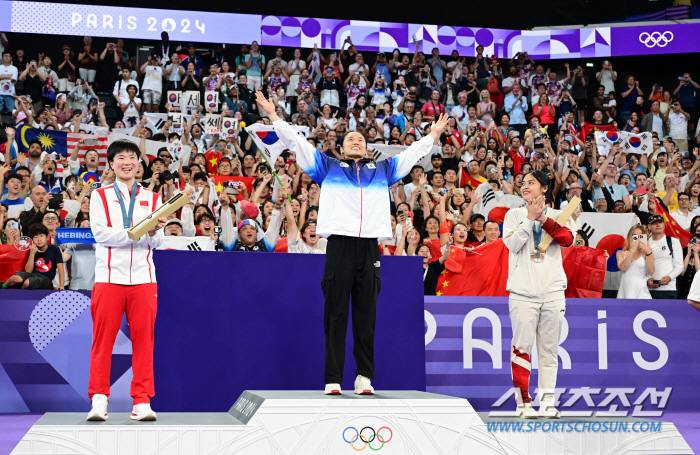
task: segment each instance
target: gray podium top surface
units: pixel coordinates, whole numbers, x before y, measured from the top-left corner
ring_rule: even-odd
[[[322,390],[303,390],[299,391],[291,390],[246,390],[246,392],[260,397],[264,399],[286,399],[290,400],[299,399],[307,400],[311,399],[324,400],[333,399],[337,400],[350,399],[362,400],[381,399],[413,399],[461,399],[454,397],[444,395],[411,390],[387,391],[382,390],[375,391],[375,395],[356,395],[353,390],[344,390],[341,395],[324,395]]]
[[[104,426],[125,425],[150,425],[205,426],[244,425],[240,421],[228,413],[223,412],[215,413],[157,413],[157,421],[143,421],[131,420],[130,413],[126,413],[108,413],[108,420],[103,422],[86,420],[87,413],[47,413],[38,420],[35,425],[59,426],[73,426],[77,425],[88,426],[100,425]]]

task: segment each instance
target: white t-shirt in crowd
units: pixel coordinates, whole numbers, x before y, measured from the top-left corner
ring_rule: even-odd
[[[135,97],[134,102],[130,102],[127,100],[129,99],[120,101],[125,104],[129,102],[129,104],[127,108],[124,112],[124,118],[140,117],[139,116],[139,112],[136,108],[135,104],[141,104],[142,100],[140,98],[136,98]]]
[[[350,64],[349,71],[353,71],[359,75],[360,75],[360,79],[359,84],[361,86],[365,86],[366,84],[364,79],[361,74],[358,73],[358,70],[361,66],[356,63],[355,63],[351,65]],[[363,75],[369,79],[369,68],[367,64],[364,64],[362,67],[364,71]]]
[[[516,77],[509,77],[502,80],[502,87],[512,87],[512,85],[518,81],[518,78]]]
[[[171,63],[171,64],[167,65],[166,69],[171,72],[167,75],[167,80],[170,81],[180,81],[182,80],[182,76],[179,70],[180,67],[181,69],[181,65],[177,64],[177,65]],[[171,69],[174,65],[176,67],[172,69]]]
[[[148,65],[146,68],[143,84],[143,90],[151,90],[159,93],[162,91],[163,71],[162,66]]]
[[[618,72],[614,71],[604,70],[600,80],[600,84],[604,86],[605,90],[605,95],[612,91],[615,91],[614,83],[612,73],[616,78]],[[596,72],[596,78],[597,78],[601,72]]]
[[[0,76],[11,76],[11,79],[4,79],[0,81],[0,95],[11,96],[15,96],[15,83],[18,79],[18,71],[16,67],[12,65],[7,66],[3,65],[0,65]]]
[[[121,99],[127,99],[129,98],[127,90],[126,90],[129,85],[134,85],[137,89],[137,96],[139,89],[139,83],[135,80],[131,79],[127,81],[122,80],[124,79],[119,79],[115,84],[113,94],[117,96]]]
[[[680,241],[676,238],[671,238],[671,243],[673,250],[673,255],[669,250],[666,235],[659,240],[654,240],[649,236],[648,243],[654,253],[655,272],[652,276],[654,280],[659,280],[666,276],[668,276],[672,278],[669,284],[650,290],[655,291],[671,291],[676,290],[676,278],[683,270],[683,253]]]
[[[672,139],[687,140],[688,136],[688,120],[684,114],[680,113],[671,112],[668,117],[669,117],[670,129],[670,135]]]

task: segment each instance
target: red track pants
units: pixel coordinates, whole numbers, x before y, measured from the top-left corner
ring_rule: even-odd
[[[91,400],[94,394],[110,395],[110,375],[112,351],[121,324],[122,316],[126,311],[133,351],[132,360],[133,379],[131,385],[131,394],[134,405],[142,403],[150,403],[150,398],[154,396],[153,352],[154,342],[154,326],[157,310],[157,283],[133,285],[124,285],[105,283],[95,283],[92,291],[91,304],[91,313],[93,321],[93,341],[91,353],[89,386],[88,391]]]

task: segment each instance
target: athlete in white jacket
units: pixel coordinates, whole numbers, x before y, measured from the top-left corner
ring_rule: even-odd
[[[91,227],[96,243],[96,259],[95,282],[91,299],[91,312],[93,320],[93,341],[91,353],[88,393],[93,404],[87,420],[107,421],[107,405],[110,392],[110,369],[113,346],[121,323],[122,315],[126,312],[133,349],[132,361],[133,375],[131,390],[134,406],[131,416],[133,420],[156,420],[156,414],[150,409],[150,399],[154,396],[153,363],[153,332],[157,306],[157,288],[152,249],[160,246],[163,241],[162,228],[168,219],[159,217],[157,226],[138,241],[130,240],[127,230],[158,208],[162,203],[159,196],[135,182],[139,152],[138,146],[128,141],[114,141],[107,150],[108,161],[116,176],[115,184],[96,190],[90,208]]]
[[[549,189],[547,175],[540,171],[533,171],[524,177],[521,193],[529,206],[509,210],[504,221],[503,241],[509,250],[509,273],[506,290],[510,291],[509,310],[513,332],[511,356],[512,377],[516,392],[517,411],[522,418],[538,418],[530,403],[531,399],[528,391],[531,368],[530,357],[533,344],[536,339],[538,352],[538,389],[540,400],[540,416],[559,419],[559,413],[554,406],[554,394],[558,364],[558,346],[562,323],[565,315],[565,293],[567,281],[562,262],[561,248],[573,245],[576,229],[574,221],[570,218],[563,227],[554,222],[561,212],[545,207],[545,195]],[[542,256],[532,255],[544,234],[550,234],[554,239]]]
[[[298,165],[322,188],[317,229],[317,235],[329,236],[322,285],[324,300],[325,365],[324,370],[325,394],[339,394],[343,375],[349,304],[351,296],[354,346],[353,352],[357,365],[355,385],[355,394],[374,394],[370,379],[374,377],[374,339],[377,297],[381,287],[379,239],[388,239],[392,237],[389,213],[389,187],[409,173],[415,163],[429,153],[447,124],[447,116],[443,115],[431,127],[430,135],[412,144],[407,150],[386,160],[377,162],[363,159],[367,152],[364,136],[356,132],[347,133],[342,140],[343,161],[331,158],[317,150],[275,114],[275,106],[257,91],[257,104],[268,114],[278,136],[296,156]]]

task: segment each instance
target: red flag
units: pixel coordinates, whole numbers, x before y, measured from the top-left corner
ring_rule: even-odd
[[[483,177],[478,177],[482,180],[478,180],[472,177],[466,170],[467,169],[462,168],[460,175],[459,187],[461,187],[467,184],[473,189],[475,189],[482,183],[487,180]]]
[[[665,221],[665,229],[664,234],[667,236],[676,238],[680,241],[682,248],[687,247],[689,240],[693,237],[691,233],[683,229],[669,213],[665,210],[661,204],[656,203],[657,214],[662,215]]]
[[[595,132],[595,131],[612,132],[616,131],[616,128],[614,124],[603,125],[599,125],[593,124],[586,122],[585,121],[581,127],[580,138],[583,141],[585,141],[586,136]]]
[[[206,164],[207,170],[209,174],[214,174],[218,173],[218,164],[223,156],[220,152],[217,152],[211,149],[204,154],[206,159]]]
[[[603,254],[595,249],[583,246],[575,246],[562,249],[563,266],[567,277],[567,288],[564,295],[568,298],[601,298],[605,276],[607,260]]]
[[[27,250],[21,251],[13,245],[0,245],[0,282],[4,282],[18,271],[25,271],[25,267],[29,251]]]
[[[493,242],[478,247],[474,253],[458,252],[453,258],[456,248],[451,251],[450,256],[445,263],[445,269],[438,281],[435,295],[466,296],[509,296],[506,286],[508,277],[508,250],[501,238]],[[606,262],[605,257],[594,249],[586,247],[562,248],[563,265],[567,276],[568,284],[565,297],[577,297],[600,298],[602,294]]]
[[[223,190],[225,181],[237,181],[242,183],[245,185],[249,195],[252,195],[253,191],[253,183],[256,179],[253,177],[226,176],[215,175],[211,177],[214,179],[214,183],[216,190],[218,196]],[[240,192],[237,197],[239,201],[242,200],[243,195]]]

